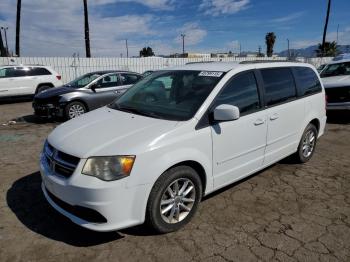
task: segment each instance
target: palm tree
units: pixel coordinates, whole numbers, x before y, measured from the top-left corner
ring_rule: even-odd
[[[326,52],[326,45],[325,47],[326,41],[326,37],[328,24],[330,11],[331,4],[331,0],[328,0],[328,4],[327,11],[326,20],[325,22],[323,35],[322,48],[321,48],[324,53]]]
[[[329,57],[335,57],[338,53],[337,47],[337,43],[334,41],[332,42],[326,42],[323,44],[318,44],[318,49],[315,50],[316,53],[318,57],[326,56]]]
[[[87,0],[83,0],[84,6],[84,12],[85,30],[85,41],[86,53],[86,57],[91,57],[90,44],[89,30],[89,26],[88,11]]]
[[[21,0],[17,0],[17,8],[16,25],[16,52],[17,56],[20,56],[20,32],[21,8]]]
[[[274,32],[270,32],[266,34],[265,38],[267,49],[267,51],[266,52],[268,57],[272,57],[273,53],[273,48],[276,40],[276,36]]]

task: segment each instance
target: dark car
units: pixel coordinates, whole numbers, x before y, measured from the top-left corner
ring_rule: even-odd
[[[61,87],[54,88],[41,92],[34,97],[33,104],[35,115],[43,117],[63,117],[67,119],[71,119],[87,112],[109,104],[117,98],[135,83],[139,81],[142,77],[142,75],[136,73],[123,71],[99,71],[86,74]]]

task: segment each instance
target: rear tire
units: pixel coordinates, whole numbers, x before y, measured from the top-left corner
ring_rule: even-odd
[[[52,88],[51,86],[44,85],[42,86],[37,87],[35,94],[35,95],[40,93],[45,90]]]
[[[74,101],[65,106],[65,116],[67,120],[69,120],[77,117],[87,112],[87,110],[84,104],[80,102],[76,101]]]
[[[316,145],[317,141],[317,137],[318,133],[317,129],[314,125],[310,123],[306,128],[303,134],[299,144],[297,152],[294,155],[295,160],[299,163],[305,163],[309,161],[312,157],[315,150]]]
[[[146,211],[146,222],[156,231],[160,233],[166,233],[178,230],[189,222],[195,213],[202,196],[202,184],[198,174],[194,169],[188,166],[177,166],[167,171],[160,176],[154,185],[150,194]]]

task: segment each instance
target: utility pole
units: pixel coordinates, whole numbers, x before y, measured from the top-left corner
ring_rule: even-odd
[[[0,56],[2,57],[6,57],[6,51],[3,44],[2,36],[1,29],[0,31]]]
[[[128,39],[124,40],[126,41],[126,47],[127,59],[129,57],[128,44]]]
[[[183,57],[184,57],[185,51],[185,37],[186,35],[185,34],[181,34],[182,40],[183,53]]]
[[[288,53],[288,60],[290,60],[290,55],[291,57],[290,52],[290,42],[288,38],[287,39]]]
[[[322,48],[322,56],[324,56],[325,52],[325,46],[327,30],[329,18],[330,11],[331,5],[331,0],[328,0],[327,12],[325,24],[324,29],[323,35]]]
[[[19,58],[20,54],[20,33],[21,15],[21,0],[17,0],[17,6],[16,23],[16,54]]]
[[[4,32],[5,39],[6,49],[6,55],[9,56],[9,51],[7,37],[7,33],[8,27],[1,27],[1,28]]]
[[[337,26],[337,35],[336,42],[338,45],[338,39],[339,27],[339,23]]]
[[[83,0],[84,6],[84,13],[85,31],[85,41],[86,53],[86,57],[90,58],[91,57],[90,44],[89,30],[89,26],[88,9],[87,0]]]
[[[239,55],[241,58],[241,52],[242,50],[241,46],[241,42],[239,42]]]

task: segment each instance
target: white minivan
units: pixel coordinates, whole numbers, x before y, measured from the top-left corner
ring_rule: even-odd
[[[250,175],[292,154],[301,163],[308,161],[313,155],[317,140],[324,132],[326,117],[324,88],[314,67],[303,63],[278,62],[242,64],[234,63],[197,63],[155,72],[136,84],[110,105],[83,115],[58,126],[48,137],[41,155],[40,165],[42,180],[42,189],[47,200],[54,208],[80,226],[97,231],[112,231],[140,224],[146,222],[159,232],[171,232],[184,226],[193,216],[203,196]]]

